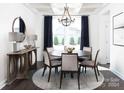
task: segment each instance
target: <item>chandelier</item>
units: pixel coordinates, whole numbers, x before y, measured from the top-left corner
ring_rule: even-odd
[[[64,13],[61,19],[58,19],[59,22],[63,24],[61,25],[68,26],[73,22],[74,22],[75,19],[72,20],[72,19],[69,13],[69,6],[68,8],[66,3],[66,6],[64,8]]]

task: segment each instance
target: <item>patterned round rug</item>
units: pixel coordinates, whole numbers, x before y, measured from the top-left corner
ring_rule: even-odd
[[[60,82],[60,71],[57,73],[55,73],[55,69],[52,69],[51,73],[51,77],[49,83],[48,80],[48,70],[49,70],[47,67],[47,71],[46,69],[44,76],[42,76],[43,69],[39,69],[39,70],[35,72],[32,78],[34,84],[40,88],[47,90],[59,90]],[[85,75],[85,72],[81,72],[80,77],[80,89],[83,90],[89,90],[94,89],[98,87],[103,83],[104,79],[103,75],[100,72],[100,76],[98,76],[98,83],[96,80],[95,73],[94,75],[94,70],[92,69],[88,69]],[[72,76],[74,76],[72,79],[70,74],[66,74],[66,77],[65,78],[63,77],[61,89],[64,90],[78,90],[78,84],[77,75],[76,73]]]

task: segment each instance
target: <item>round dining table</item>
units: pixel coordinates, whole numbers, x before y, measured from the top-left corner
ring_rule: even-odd
[[[71,53],[77,53],[78,55],[78,57],[82,57],[89,56],[91,53],[87,51],[79,50],[75,50]],[[61,57],[62,55],[62,53],[67,53],[67,51],[61,50],[54,50],[50,52],[50,55],[58,57]]]

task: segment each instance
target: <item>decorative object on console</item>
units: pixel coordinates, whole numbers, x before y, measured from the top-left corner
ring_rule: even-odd
[[[36,47],[36,42],[35,42],[37,39],[37,35],[36,34],[32,34],[32,35],[27,36],[27,43],[28,41],[30,46],[31,45],[34,47]]]
[[[24,45],[25,49],[29,49],[32,48],[32,45]]]

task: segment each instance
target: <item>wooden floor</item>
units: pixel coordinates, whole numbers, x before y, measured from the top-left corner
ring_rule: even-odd
[[[124,81],[122,80],[111,72],[106,70],[107,71],[101,71],[101,72],[103,75],[105,79],[103,83],[100,87],[99,87],[94,90],[124,90]],[[8,85],[3,88],[2,90],[41,90],[43,89],[39,88],[33,84],[32,80],[32,76],[35,71],[33,69],[31,72],[30,70],[28,77],[29,75],[29,79],[22,80],[18,80],[14,81],[11,85],[8,86]],[[42,68],[42,64],[40,62],[38,65],[38,69]],[[105,67],[110,67],[107,65],[102,65]]]

